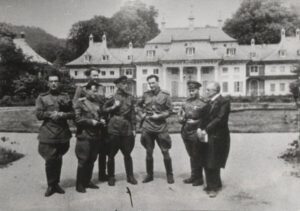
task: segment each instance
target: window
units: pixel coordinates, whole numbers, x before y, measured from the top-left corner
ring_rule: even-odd
[[[178,69],[172,69],[171,72],[171,74],[176,75],[178,74]]]
[[[90,62],[92,57],[91,55],[87,54],[84,56],[86,62]]]
[[[227,48],[227,51],[226,52],[228,56],[233,55],[237,54],[236,53],[236,49],[234,48]]]
[[[114,71],[110,71],[110,75],[114,75],[115,72]]]
[[[276,66],[272,66],[271,68],[271,72],[274,73],[276,72]]]
[[[143,92],[147,91],[148,89],[148,84],[147,83],[143,83]]]
[[[205,74],[210,74],[210,69],[208,68],[202,68],[202,73]]]
[[[223,67],[222,69],[222,73],[225,74],[229,73],[228,72],[228,67]]]
[[[252,58],[256,57],[256,53],[254,52],[250,52],[250,58]]]
[[[273,84],[270,84],[270,90],[271,92],[275,92],[275,84],[271,83]]]
[[[107,55],[103,55],[102,58],[104,60],[109,60],[109,56]]]
[[[280,91],[284,92],[285,90],[285,83],[280,83]]]
[[[244,84],[240,81],[236,81],[235,83],[234,81],[234,92],[242,92],[242,84]]]
[[[74,75],[77,76],[78,75],[78,71],[74,71]]]
[[[126,69],[125,74],[128,75],[132,75],[133,74],[132,69]]]
[[[251,66],[250,68],[250,72],[253,73],[258,73],[258,67],[256,66]]]
[[[150,57],[154,57],[155,55],[155,50],[147,50],[147,56]]]
[[[159,74],[159,69],[153,69],[153,74]]]
[[[105,71],[101,71],[101,75],[104,76],[106,75],[106,72]]]
[[[128,55],[128,60],[132,60],[133,58],[133,56],[132,55]]]
[[[285,72],[285,66],[280,66],[280,72],[283,72],[281,73]]]
[[[147,69],[143,69],[143,74],[146,75],[147,73]]]
[[[187,47],[186,50],[186,54],[189,55],[194,55],[195,53],[195,48],[193,47]]]
[[[116,86],[109,86],[110,93],[114,93],[115,87]]]
[[[279,50],[278,52],[279,56],[284,57],[286,56],[287,52],[286,50]]]
[[[223,82],[222,85],[222,91],[225,92],[223,93],[228,92],[228,82]]]
[[[240,72],[240,68],[238,67],[234,67],[234,73],[239,73]]]
[[[297,55],[300,56],[300,49],[297,50]]]

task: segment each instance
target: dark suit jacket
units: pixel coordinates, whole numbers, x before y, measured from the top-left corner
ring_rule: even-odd
[[[208,141],[206,153],[206,168],[224,168],[228,157],[230,146],[230,134],[228,126],[228,121],[230,110],[230,103],[229,99],[226,99],[219,95],[212,103],[211,108],[209,114],[208,121],[205,129],[208,135]]]

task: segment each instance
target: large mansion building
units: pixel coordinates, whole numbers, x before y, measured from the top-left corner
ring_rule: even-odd
[[[66,65],[69,68],[71,77],[80,84],[86,80],[84,73],[85,70],[92,67],[97,67],[100,71],[99,80],[105,88],[105,92],[108,96],[113,93],[116,88],[112,81],[122,75],[127,75],[130,79],[130,90],[133,95],[141,96],[148,88],[146,77],[152,74],[157,74],[160,79],[160,84],[162,88],[169,91],[172,97],[187,97],[187,88],[186,84],[188,80],[196,80],[202,83],[202,90],[205,90],[207,84],[211,81],[218,81],[221,85],[221,91],[222,95],[240,96],[283,95],[289,94],[289,83],[298,78],[292,71],[295,64],[300,60],[300,29],[297,28],[295,37],[286,37],[284,28],[281,31],[281,41],[277,44],[267,44],[257,45],[254,40],[249,41],[250,45],[239,45],[236,40],[229,36],[219,27],[194,27],[193,22],[193,17],[189,17],[189,26],[185,28],[165,28],[165,22],[162,23],[161,32],[154,38],[146,43],[145,48],[134,48],[130,42],[128,48],[108,48],[106,44],[106,37],[104,34],[101,42],[94,42],[93,35],[90,36],[89,47],[80,57]]]

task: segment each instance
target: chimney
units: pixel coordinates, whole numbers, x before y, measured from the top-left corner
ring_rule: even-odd
[[[105,48],[107,48],[107,44],[105,31],[102,37],[102,44],[103,44]]]
[[[297,37],[299,41],[300,39],[300,29],[298,27],[296,30],[296,39]]]
[[[284,28],[282,28],[281,31],[281,42],[285,40],[286,35],[285,32],[286,32]]]
[[[93,34],[90,34],[89,39],[89,46],[90,46],[94,43],[94,39]]]
[[[165,28],[166,22],[164,17],[163,16],[161,23],[161,30],[162,32]]]
[[[194,29],[194,18],[195,20],[193,13],[193,5],[191,5],[191,10],[189,18],[188,16],[189,24],[189,31],[195,30]]]
[[[251,40],[251,47],[250,58],[252,58],[256,56],[255,45],[255,40],[253,37]]]
[[[24,39],[25,39],[25,33],[22,31],[20,34],[21,38]]]
[[[218,24],[218,28],[221,29],[222,29],[223,23],[221,12],[219,12]]]

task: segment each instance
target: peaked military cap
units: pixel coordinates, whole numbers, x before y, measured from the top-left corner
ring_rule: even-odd
[[[121,76],[113,82],[115,83],[116,84],[123,82],[127,82],[128,79],[127,76],[123,75],[124,76]]]
[[[198,89],[202,86],[201,83],[200,83],[196,81],[191,81],[193,80],[187,82],[188,89]]]

